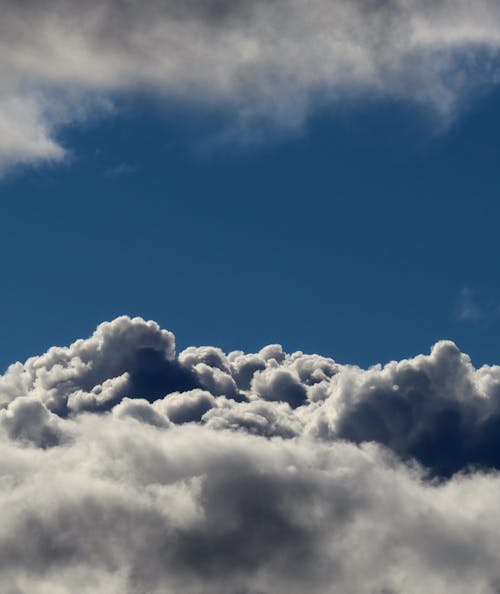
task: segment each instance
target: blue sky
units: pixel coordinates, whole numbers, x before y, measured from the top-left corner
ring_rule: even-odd
[[[281,342],[287,349],[328,354],[340,361],[366,365],[426,352],[437,339],[451,338],[478,363],[499,361],[500,293],[498,263],[500,93],[494,92],[463,105],[460,115],[445,126],[435,114],[394,99],[368,98],[317,111],[299,131],[278,133],[270,127],[257,142],[219,141],[220,117],[192,107],[158,105],[143,98],[125,102],[112,115],[61,128],[58,139],[72,154],[64,163],[18,168],[0,181],[1,205],[0,233],[3,282],[0,298],[0,321],[2,329],[1,366],[90,334],[98,323],[124,313],[154,319],[177,334],[178,345],[215,344],[227,349],[255,350],[268,343]]]
[[[500,204],[500,0],[17,0],[0,0],[0,501],[0,592],[78,594],[230,594],[499,593],[500,508],[500,275],[498,271]]]

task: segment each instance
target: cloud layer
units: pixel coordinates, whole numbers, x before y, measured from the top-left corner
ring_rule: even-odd
[[[300,126],[312,108],[366,93],[401,98],[427,105],[447,117],[454,111],[458,100],[475,88],[497,83],[500,10],[497,0],[432,0],[269,0],[147,0],[113,0],[82,2],[74,0],[49,0],[45,2],[2,0],[0,28],[0,74],[3,82],[0,97],[0,168],[18,163],[60,159],[65,151],[55,140],[60,125],[90,116],[122,93],[143,93],[167,101],[179,101],[206,109],[219,108],[232,113],[235,124],[248,132],[264,121],[286,128]]]
[[[452,342],[438,342],[429,354],[365,370],[316,355],[286,354],[279,345],[269,345],[257,353],[224,352],[214,347],[191,347],[176,355],[174,336],[153,322],[125,317],[100,325],[91,337],[12,365],[0,379],[0,502],[3,514],[0,524],[0,590],[9,594],[83,593],[122,594],[253,594],[314,593],[370,594],[446,592],[495,594],[500,591],[500,571],[498,567],[500,463],[500,367],[486,366],[476,370]]]

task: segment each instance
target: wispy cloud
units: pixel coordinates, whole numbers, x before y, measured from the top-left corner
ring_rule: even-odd
[[[244,130],[258,122],[288,129],[301,126],[311,111],[354,95],[386,95],[426,105],[445,118],[453,114],[460,100],[475,88],[498,83],[498,71],[500,6],[496,0],[479,0],[473,3],[462,0],[384,0],[376,3],[368,0],[252,0],[188,0],[151,0],[147,2],[51,0],[45,2],[2,0],[0,27],[0,168],[22,163],[64,158],[64,149],[57,143],[57,130],[66,123],[88,117],[117,94],[134,93],[149,94],[166,101],[178,101],[205,109],[215,105],[227,111]]]
[[[106,177],[114,179],[133,174],[137,172],[137,166],[129,163],[119,163],[119,164],[108,167],[105,172]]]
[[[500,299],[495,295],[485,295],[480,292],[469,287],[463,287],[457,298],[455,311],[457,319],[463,322],[489,324],[496,322],[500,319]]]
[[[474,291],[467,287],[464,287],[460,292],[457,302],[457,316],[460,321],[477,321],[483,318],[485,313],[477,303]]]

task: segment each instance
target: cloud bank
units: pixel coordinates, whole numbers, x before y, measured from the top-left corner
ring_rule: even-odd
[[[430,106],[447,118],[456,108],[457,102],[473,90],[498,83],[500,4],[495,0],[363,0],[171,0],[112,0],[81,2],[74,0],[2,0],[0,27],[0,167],[5,168],[16,164],[61,159],[66,153],[57,140],[57,131],[66,123],[88,117],[123,94],[145,94],[163,101],[174,101],[207,109],[221,109],[232,114],[236,127],[250,131],[265,122],[285,129],[299,127],[312,109],[365,94],[392,97]]]
[[[364,370],[317,355],[287,354],[279,345],[270,345],[256,353],[226,352],[214,347],[190,347],[176,354],[174,336],[151,321],[123,317],[100,325],[91,337],[10,366],[0,380],[0,590],[9,594],[83,593],[112,594],[265,594],[304,593],[381,594],[443,592],[494,594],[500,592],[498,494],[500,487],[500,366],[474,367],[451,341],[438,342],[429,354]]]

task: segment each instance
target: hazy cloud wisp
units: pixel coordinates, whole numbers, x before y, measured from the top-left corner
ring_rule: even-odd
[[[455,109],[458,101],[473,89],[497,83],[500,10],[497,0],[479,0],[472,4],[463,0],[353,0],[270,0],[192,0],[180,2],[172,0],[81,2],[73,0],[50,0],[46,2],[2,0],[0,28],[0,73],[2,80],[0,102],[0,167],[63,158],[64,150],[57,142],[57,130],[68,121],[89,117],[122,93],[143,93],[168,101],[177,101],[206,109],[220,107],[232,114],[235,126],[250,130],[262,121],[284,128],[299,127],[313,107],[366,93],[399,98],[423,104],[448,117]]]

